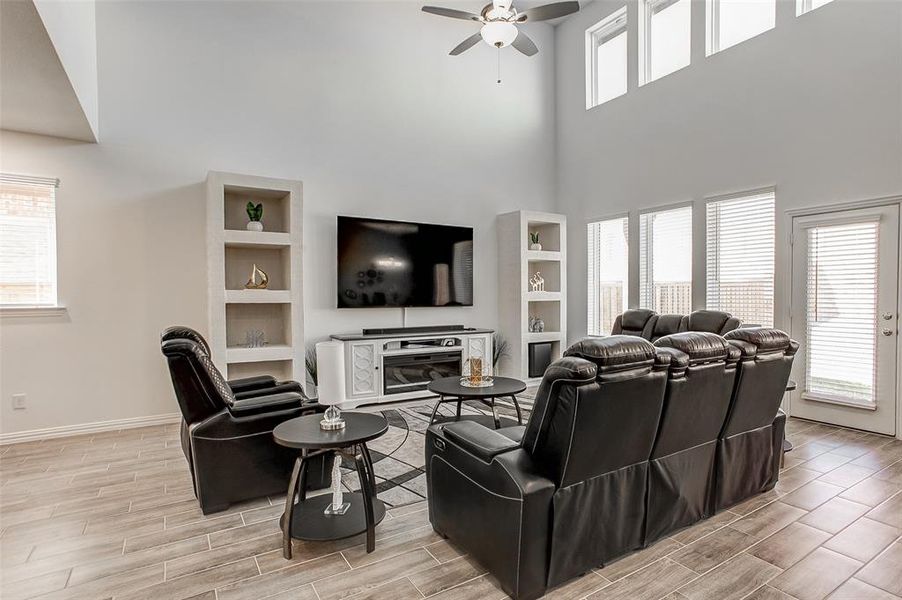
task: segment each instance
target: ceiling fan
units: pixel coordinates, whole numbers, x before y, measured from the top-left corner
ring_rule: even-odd
[[[538,52],[537,46],[526,34],[517,28],[518,24],[548,20],[565,16],[577,12],[580,7],[578,1],[566,1],[530,8],[520,12],[512,7],[513,0],[495,0],[483,8],[480,15],[455,9],[429,6],[422,7],[422,11],[436,15],[482,23],[480,31],[467,38],[450,51],[450,55],[455,56],[460,54],[477,44],[480,39],[499,49],[510,45],[527,56],[532,56]]]

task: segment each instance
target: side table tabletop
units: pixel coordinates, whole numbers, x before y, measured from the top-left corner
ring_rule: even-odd
[[[372,459],[365,443],[383,435],[388,430],[388,423],[381,415],[367,413],[346,411],[341,414],[347,424],[344,429],[328,431],[320,429],[321,414],[299,417],[283,422],[274,429],[273,436],[278,444],[299,451],[288,486],[285,509],[280,522],[283,535],[283,557],[291,559],[291,539],[316,540],[329,540],[349,537],[367,531],[366,549],[371,553],[375,547],[375,526],[385,518],[385,506],[376,496],[376,485]],[[306,484],[308,459],[327,453],[335,453],[351,460],[355,463],[360,485],[360,492],[344,494],[345,501],[351,505],[344,514],[324,514],[333,501],[331,493],[306,499]]]
[[[428,391],[439,396],[430,418],[430,425],[434,422],[439,406],[445,402],[457,402],[456,418],[460,420],[462,402],[466,400],[479,400],[491,407],[495,429],[500,428],[500,420],[495,407],[495,398],[508,397],[512,400],[517,414],[518,425],[522,425],[522,412],[515,394],[524,392],[527,386],[525,382],[516,379],[505,377],[493,377],[493,385],[482,387],[470,387],[462,385],[460,375],[433,380],[427,386]]]

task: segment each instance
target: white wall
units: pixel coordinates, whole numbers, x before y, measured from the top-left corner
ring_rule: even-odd
[[[776,29],[707,58],[704,54],[704,2],[693,0],[693,53],[691,66],[639,88],[636,79],[637,2],[629,1],[630,82],[628,94],[587,111],[585,107],[585,29],[624,5],[624,1],[598,0],[556,29],[558,169],[558,209],[569,217],[569,331],[572,339],[586,334],[586,221],[630,211],[635,224],[638,209],[696,200],[694,238],[704,240],[703,198],[715,195],[776,185],[777,203],[777,323],[787,311],[784,300],[789,254],[785,213],[788,209],[902,194],[902,3],[895,0],[838,0],[797,18],[792,1],[779,0]],[[704,247],[696,243],[694,276],[704,279]],[[638,279],[637,256],[632,256],[633,282]],[[696,306],[702,307],[705,299],[695,294]]]
[[[101,144],[94,145],[8,132],[0,134],[3,171],[59,176],[58,205],[60,300],[70,309],[63,319],[4,319],[0,325],[0,416],[3,433],[82,423],[177,412],[157,336],[163,327],[180,322],[206,329],[204,183],[208,169],[303,179],[305,196],[305,295],[308,344],[331,333],[401,324],[401,309],[338,311],[335,307],[335,215],[346,214],[474,225],[476,255],[474,308],[410,310],[407,325],[453,323],[492,327],[497,323],[494,215],[519,208],[550,210],[554,201],[554,33],[546,24],[527,27],[542,51],[532,59],[504,52],[504,85],[495,84],[496,54],[484,44],[455,59],[447,51],[475,30],[473,24],[425,15],[414,2],[99,2],[96,8]],[[28,410],[11,411],[10,394],[28,393]],[[478,11],[479,2],[459,5]]]
[[[98,97],[95,0],[34,0],[34,3],[81,105],[86,118],[96,139],[99,135],[98,126]]]

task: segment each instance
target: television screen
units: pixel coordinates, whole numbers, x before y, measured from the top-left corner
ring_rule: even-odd
[[[339,216],[337,222],[338,277],[337,304],[339,308],[454,306],[473,306],[473,228]]]

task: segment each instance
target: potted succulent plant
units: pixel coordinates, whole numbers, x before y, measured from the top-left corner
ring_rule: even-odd
[[[530,241],[530,245],[529,249],[531,250],[538,251],[542,250],[542,246],[539,242],[539,232],[529,232]]]
[[[263,213],[263,207],[262,203],[255,204],[249,201],[246,207],[246,211],[249,218],[249,221],[246,226],[246,230],[259,232],[263,231],[262,217]]]

